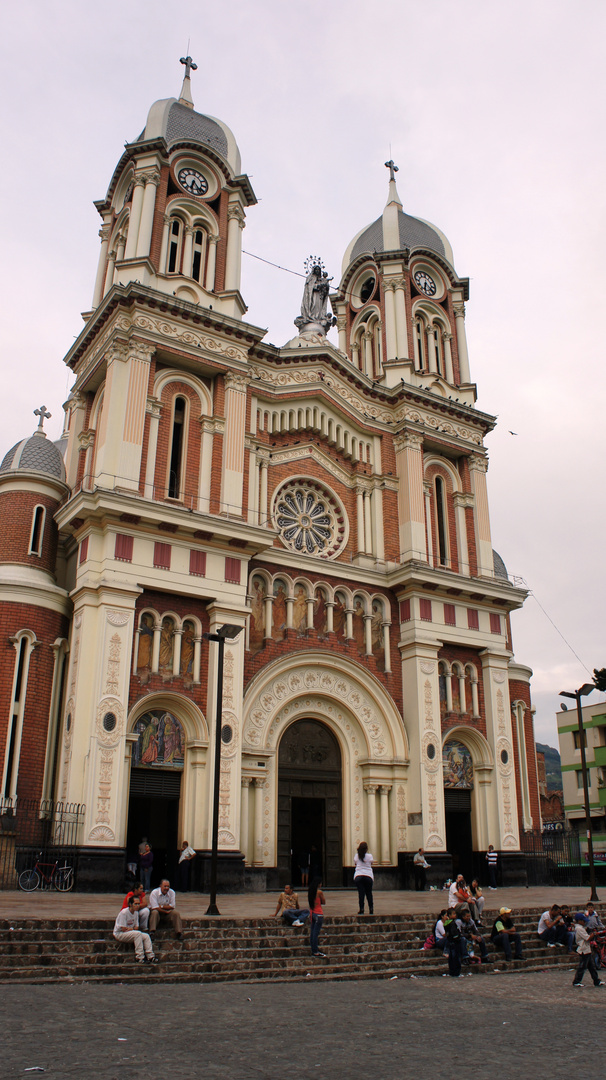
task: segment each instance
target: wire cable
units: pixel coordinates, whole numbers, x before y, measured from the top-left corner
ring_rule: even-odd
[[[551,618],[538,600],[534,592],[532,590],[530,594],[553,627],[576,658],[592,679],[593,679],[593,674],[584,662],[578,655],[559,629],[556,624]]]
[[[304,278],[307,276],[299,272],[293,271],[288,268],[283,267],[268,260],[259,256],[242,249],[242,253],[265,263],[273,267],[297,276]]]

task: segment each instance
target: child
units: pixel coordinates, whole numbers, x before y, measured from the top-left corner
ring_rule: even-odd
[[[599,978],[595,965],[591,950],[590,937],[586,929],[587,916],[581,912],[577,912],[574,916],[575,928],[576,950],[579,955],[579,962],[572,985],[576,987],[583,985],[583,978],[585,970],[588,969],[595,986],[601,986],[605,985]]]

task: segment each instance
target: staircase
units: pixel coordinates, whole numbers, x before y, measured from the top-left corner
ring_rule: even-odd
[[[424,915],[325,917],[319,945],[327,957],[312,959],[309,949],[309,926],[287,928],[278,920],[192,919],[184,923],[183,939],[176,940],[171,930],[158,930],[155,935],[154,949],[161,962],[157,966],[135,964],[133,945],[118,944],[112,936],[113,920],[102,919],[62,920],[0,920],[0,982],[41,983],[63,981],[112,982],[134,980],[139,982],[290,981],[311,977],[329,980],[436,976],[448,971],[446,959],[439,950],[421,951],[431,927]],[[484,927],[489,954],[487,963],[462,969],[478,975],[495,971],[537,971],[556,966],[570,969],[576,962],[576,954],[568,954],[566,948],[544,946],[535,935],[541,911],[526,909],[515,913],[516,925],[522,936],[524,959],[505,964],[503,953],[494,951],[489,940],[491,922]]]

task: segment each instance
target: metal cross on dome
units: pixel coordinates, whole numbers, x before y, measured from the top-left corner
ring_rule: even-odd
[[[39,408],[34,410],[34,415],[39,417],[38,428],[37,430],[42,431],[43,429],[43,424],[45,419],[50,419],[52,414],[46,410],[46,406],[44,404]]]
[[[192,60],[191,56],[187,55],[189,56],[180,58],[180,63],[185,65],[186,70],[185,77],[189,79],[191,70],[197,70],[198,65]]]
[[[390,161],[385,162],[385,167],[390,168],[390,181],[395,180],[395,174],[400,168],[396,165],[392,159],[388,160]]]

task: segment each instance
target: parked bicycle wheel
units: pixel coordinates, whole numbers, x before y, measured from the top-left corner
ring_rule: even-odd
[[[18,880],[19,886],[23,891],[32,891],[40,887],[41,879],[39,873],[34,869],[30,869],[22,872],[20,875]]]
[[[58,868],[53,879],[54,886],[57,891],[65,892],[69,891],[73,888],[74,882],[73,868],[69,867]]]

